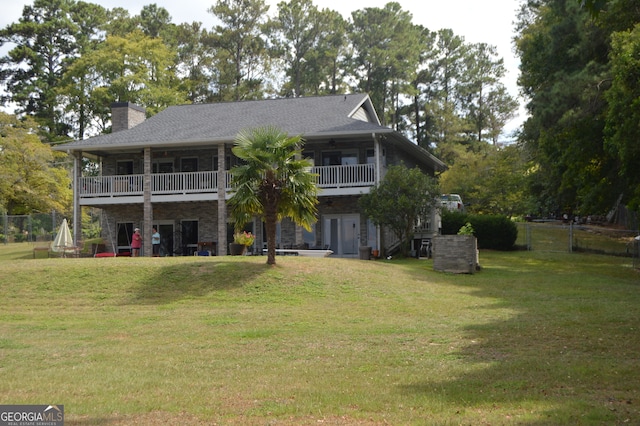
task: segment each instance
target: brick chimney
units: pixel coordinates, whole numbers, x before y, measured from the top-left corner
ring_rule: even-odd
[[[145,108],[129,102],[120,102],[116,103],[112,103],[111,106],[112,133],[129,129],[143,122],[146,118],[146,110]]]

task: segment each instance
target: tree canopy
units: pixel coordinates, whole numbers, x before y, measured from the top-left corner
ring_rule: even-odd
[[[49,145],[43,144],[35,133],[37,129],[37,123],[31,119],[19,120],[13,115],[0,112],[0,212],[11,214],[28,214],[36,212],[49,212],[53,210],[66,213],[71,204],[71,194],[69,173],[63,168],[55,167],[54,163],[56,159],[65,158],[64,154],[54,154]]]
[[[0,45],[10,44],[9,53],[0,59],[0,75],[5,83],[3,105],[16,105],[18,114],[26,113],[36,118],[48,140],[80,139],[109,130],[108,115],[109,103],[115,100],[137,102],[152,115],[169,105],[190,102],[232,101],[282,96],[299,96],[362,91],[369,93],[383,123],[417,139],[426,148],[432,150],[451,141],[468,143],[477,138],[488,141],[502,131],[505,121],[515,110],[514,99],[499,85],[505,69],[493,46],[469,44],[450,30],[433,31],[414,24],[412,15],[395,2],[354,11],[349,19],[330,9],[319,9],[309,0],[281,1],[272,14],[264,0],[218,0],[207,11],[219,21],[213,28],[204,28],[200,22],[174,23],[167,10],[154,4],[145,5],[136,16],[121,8],[106,9],[98,5],[74,0],[35,0],[33,6],[25,6],[21,20],[0,30]],[[480,70],[478,64],[486,63],[490,66]]]
[[[523,4],[519,18],[516,44],[521,60],[521,74],[519,82],[529,101],[527,108],[531,116],[524,124],[520,140],[529,157],[535,162],[530,189],[538,202],[538,212],[549,213],[602,214],[612,207],[620,194],[624,194],[624,200],[636,206],[640,200],[637,193],[637,167],[624,167],[637,160],[634,147],[640,132],[634,119],[635,107],[638,103],[636,50],[637,40],[632,31],[640,19],[640,10],[635,2],[627,0],[614,0],[607,2],[588,2],[584,5],[601,12],[593,15],[576,0],[532,1]]]
[[[463,152],[457,162],[441,175],[440,182],[443,193],[454,193],[461,194],[468,210],[478,214],[500,214],[510,217],[516,217],[532,211],[533,203],[527,190],[531,164],[524,156],[522,151],[517,145],[512,145],[499,149],[494,146],[488,146],[480,152]]]
[[[375,225],[384,226],[392,232],[400,242],[401,252],[406,256],[409,252],[409,245],[415,224],[422,218],[429,218],[433,209],[440,203],[440,191],[436,180],[425,174],[418,168],[409,169],[403,164],[389,167],[382,181],[367,194],[363,195],[359,201],[360,207]]]

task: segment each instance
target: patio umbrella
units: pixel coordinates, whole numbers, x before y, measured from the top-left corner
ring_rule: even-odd
[[[57,252],[64,252],[75,249],[74,244],[72,236],[68,226],[66,218],[64,218],[62,223],[56,236],[51,246],[52,251]]]

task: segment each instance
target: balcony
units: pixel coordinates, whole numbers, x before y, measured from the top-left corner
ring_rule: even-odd
[[[211,200],[217,200],[219,171],[200,171],[198,172],[170,173],[151,174],[151,192],[152,202],[169,202]],[[92,177],[81,177],[78,185],[81,205],[87,205],[133,203],[142,203],[144,192],[144,174]],[[317,185],[321,190],[319,196],[351,195],[368,192],[369,188],[374,185],[376,180],[374,164],[359,164],[340,166],[323,166],[313,167],[311,172],[317,175]],[[224,172],[225,186],[228,193],[231,189],[231,176],[230,172]]]

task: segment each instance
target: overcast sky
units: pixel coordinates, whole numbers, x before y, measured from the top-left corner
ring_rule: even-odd
[[[517,81],[519,61],[513,52],[512,40],[514,35],[513,29],[517,8],[522,0],[394,0],[401,4],[403,10],[411,12],[414,24],[420,24],[432,31],[450,27],[456,35],[464,37],[465,41],[471,43],[485,43],[496,46],[500,55],[504,59],[507,70],[507,74],[503,82],[513,97],[518,95]],[[211,5],[216,4],[214,0],[84,0],[92,3],[99,4],[106,8],[121,7],[128,9],[132,15],[138,15],[143,6],[154,3],[168,10],[174,23],[200,21],[209,29],[214,26],[214,17],[206,11]],[[383,7],[390,0],[312,0],[318,8],[328,8],[340,12],[345,18],[350,17],[352,11],[370,7]],[[17,20],[21,17],[24,5],[33,3],[33,0],[0,0],[0,29]],[[519,116],[507,125],[506,133],[516,129],[525,118],[522,107]],[[270,14],[275,13],[277,3],[281,0],[265,0],[270,6]],[[4,48],[0,54],[5,54]]]

